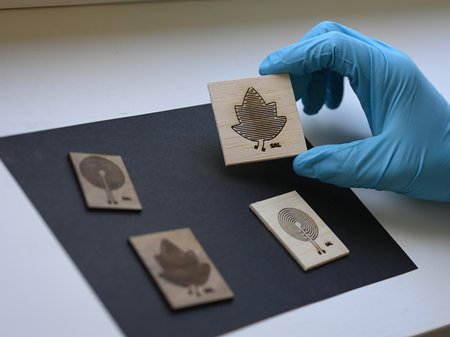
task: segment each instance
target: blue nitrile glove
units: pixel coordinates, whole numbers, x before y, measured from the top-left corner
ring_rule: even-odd
[[[330,108],[337,108],[342,100],[344,75],[349,78],[350,84],[357,96],[367,117],[373,137],[344,144],[318,146],[297,156],[292,166],[297,174],[318,179],[322,181],[345,187],[360,187],[394,191],[419,198],[443,201],[450,201],[450,106],[446,100],[423,75],[408,56],[384,43],[333,22],[323,22],[315,27],[298,42],[270,54],[260,65],[260,74],[290,73],[296,99],[302,98],[305,114],[316,114],[325,103]]]

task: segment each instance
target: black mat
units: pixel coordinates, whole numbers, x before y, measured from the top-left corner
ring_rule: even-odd
[[[273,161],[225,168],[210,104],[177,110],[22,135],[0,139],[0,156],[124,332],[128,337],[157,336],[208,336],[220,334],[286,311],[416,269],[414,264],[351,191],[296,176],[291,169],[291,159]],[[172,312],[127,241],[128,236],[189,226],[235,293],[235,300]],[[248,208],[250,203],[295,190],[309,203],[351,251],[349,256],[305,273],[288,253]],[[68,157],[69,151],[122,155],[144,207],[143,212],[95,211],[87,209]]]

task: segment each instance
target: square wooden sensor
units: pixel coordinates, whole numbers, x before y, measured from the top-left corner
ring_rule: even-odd
[[[132,210],[143,210],[140,202],[121,156],[71,152],[70,157],[84,195],[86,203],[89,208],[111,209]]]
[[[302,267],[306,271],[314,268],[349,254],[349,250],[296,191],[293,191],[288,193],[258,202],[251,204],[250,208],[255,212],[258,217],[276,237]]]
[[[282,74],[280,75],[269,75],[260,77],[218,82],[208,84],[213,109],[226,166],[236,164],[254,162],[294,156],[306,150],[306,145],[289,75]]]
[[[180,229],[130,237],[129,240],[132,245],[169,303],[173,310],[229,299],[233,297],[233,293],[195,237],[189,228]]]

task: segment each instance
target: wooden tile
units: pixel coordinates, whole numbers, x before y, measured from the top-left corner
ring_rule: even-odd
[[[197,305],[229,299],[233,297],[232,292],[189,228],[180,229],[130,237],[129,240],[151,275],[161,290],[172,309],[176,310]]]
[[[261,161],[294,156],[306,150],[306,145],[289,75],[281,74],[228,81],[216,82],[208,84],[213,109],[226,166],[244,163]]]
[[[89,208],[132,210],[141,210],[142,207],[124,163],[121,156],[71,152],[70,157],[83,192],[86,203]]]
[[[277,238],[301,266],[306,271],[324,264],[349,254],[348,249],[295,190],[288,193],[258,202],[251,204],[250,208],[255,212],[258,217]]]

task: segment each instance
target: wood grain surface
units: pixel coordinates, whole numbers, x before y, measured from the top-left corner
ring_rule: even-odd
[[[293,156],[306,150],[305,140],[289,76],[285,74],[209,83],[208,86],[215,118],[226,166],[231,165],[275,159]]]
[[[251,204],[250,207],[253,211],[272,233],[289,252],[305,271],[309,270],[349,254],[349,250],[296,191],[292,191],[278,196]]]

